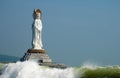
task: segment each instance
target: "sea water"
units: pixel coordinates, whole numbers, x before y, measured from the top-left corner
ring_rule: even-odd
[[[0,63],[0,67],[1,73],[0,78],[120,78],[120,67],[118,66],[99,66],[90,64],[82,65],[84,66],[74,67],[69,67],[65,69],[51,68],[43,66],[39,66],[39,64],[35,62],[31,61],[26,61],[24,62],[19,62],[6,64]]]

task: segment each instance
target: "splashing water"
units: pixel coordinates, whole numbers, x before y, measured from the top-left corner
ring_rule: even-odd
[[[72,67],[64,69],[51,68],[42,66],[40,66],[35,62],[30,61],[26,61],[24,62],[20,62],[5,64],[0,63],[0,69],[4,69],[2,71],[2,75],[1,73],[0,78],[120,78],[120,66],[98,66],[94,64],[93,65],[89,63],[90,64],[83,64],[83,66],[79,67]]]
[[[36,63],[35,62],[25,61],[27,62],[23,62],[11,63],[5,66],[5,71],[4,69],[2,76],[1,74],[0,78],[74,78],[73,68],[62,69],[52,68],[40,66]]]

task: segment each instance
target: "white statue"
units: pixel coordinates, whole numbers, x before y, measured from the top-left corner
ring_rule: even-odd
[[[41,39],[42,31],[42,27],[41,16],[41,12],[38,8],[37,10],[34,10],[33,16],[34,20],[32,30],[33,28],[33,42],[32,40],[33,49],[42,49],[43,45],[42,44],[42,37]]]

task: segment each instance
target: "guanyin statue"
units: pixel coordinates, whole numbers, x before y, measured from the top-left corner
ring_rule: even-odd
[[[42,41],[42,27],[41,16],[42,14],[40,10],[39,9],[35,9],[33,13],[33,17],[34,19],[32,28],[33,32],[33,33],[32,37],[33,35],[32,39],[33,37],[32,44],[33,49],[42,49],[43,46]]]

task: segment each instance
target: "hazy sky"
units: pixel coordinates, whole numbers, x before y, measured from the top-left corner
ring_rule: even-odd
[[[119,62],[120,54],[120,0],[0,0],[0,54],[22,57],[26,51],[30,48],[32,48],[31,44],[32,38],[32,32],[31,27],[33,20],[32,16],[33,10],[37,8],[41,9],[43,13],[42,15],[43,31],[42,35],[43,45],[44,48],[47,52],[54,62],[63,63],[67,65],[72,65],[77,66],[81,65],[85,62],[91,62],[103,65],[120,65],[120,60]]]

